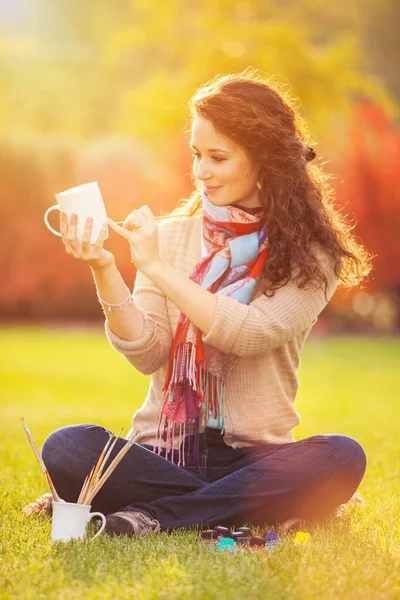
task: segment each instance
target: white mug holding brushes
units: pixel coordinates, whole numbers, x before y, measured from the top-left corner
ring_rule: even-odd
[[[25,420],[22,416],[21,421],[30,444],[51,492],[52,510],[52,527],[51,538],[53,542],[61,541],[65,542],[75,539],[81,540],[86,537],[87,527],[92,518],[98,517],[103,521],[99,531],[90,539],[95,540],[104,530],[106,525],[106,516],[100,512],[91,512],[91,502],[134,443],[140,437],[139,433],[133,436],[111,461],[109,466],[105,468],[117,441],[120,437],[122,430],[117,435],[111,434],[96,463],[86,477],[76,502],[66,502],[59,496]],[[36,508],[34,503],[25,509],[26,514],[32,514]]]

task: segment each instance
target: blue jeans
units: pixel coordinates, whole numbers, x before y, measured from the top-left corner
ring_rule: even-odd
[[[351,437],[333,434],[317,435],[291,443],[254,446],[234,449],[226,445],[218,430],[208,428],[200,436],[200,450],[205,468],[201,476],[195,466],[178,467],[163,456],[152,452],[152,446],[135,443],[92,502],[92,509],[106,514],[122,510],[140,510],[158,520],[163,531],[200,525],[212,528],[219,524],[227,526],[240,526],[247,523],[257,526],[269,525],[274,526],[292,517],[300,517],[315,522],[329,515],[336,506],[349,500],[360,484],[366,469],[366,456],[360,444]],[[76,502],[84,479],[96,462],[110,434],[105,428],[95,425],[74,425],[55,430],[45,441],[42,452],[43,458],[59,494],[65,501]],[[126,441],[120,438],[115,446],[112,457],[119,451]]]

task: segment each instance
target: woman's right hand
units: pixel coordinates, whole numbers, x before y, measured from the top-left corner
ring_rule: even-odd
[[[103,248],[108,229],[108,225],[106,221],[103,225],[95,244],[90,244],[91,233],[93,224],[91,219],[86,220],[83,236],[81,243],[77,238],[77,226],[78,218],[76,214],[71,215],[69,222],[67,216],[64,212],[60,212],[60,230],[67,254],[68,253],[81,260],[94,269],[103,269],[115,263],[115,259],[113,254]]]

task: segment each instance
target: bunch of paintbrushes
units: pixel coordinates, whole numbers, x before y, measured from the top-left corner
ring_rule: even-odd
[[[106,464],[117,441],[122,431],[122,429],[118,435],[112,434],[106,444],[97,462],[93,467],[90,473],[85,480],[78,498],[77,503],[89,505],[95,496],[99,491],[128,451],[140,436],[140,433],[136,433],[122,448],[109,465],[105,471],[104,471]]]
[[[106,468],[106,464],[117,441],[122,433],[122,428],[118,435],[111,434],[97,462],[93,467],[90,473],[86,478],[76,503],[89,505],[95,496],[102,487],[133,444],[137,441],[140,436],[140,432],[135,433],[131,439],[126,443]],[[51,492],[52,497],[55,502],[63,502],[56,490],[38,449],[23,417],[21,417],[21,421],[32,448],[41,468]]]

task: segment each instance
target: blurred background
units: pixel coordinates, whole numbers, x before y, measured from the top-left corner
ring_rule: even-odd
[[[319,333],[362,332],[392,335],[400,331],[400,137],[399,117],[400,87],[399,50],[400,3],[396,0],[247,0],[85,0],[0,0],[0,318],[3,325],[19,323],[66,323],[99,324],[104,322],[89,268],[65,254],[63,244],[44,227],[43,212],[55,202],[55,193],[91,181],[98,181],[110,217],[120,221],[135,208],[147,203],[156,216],[173,209],[192,189],[187,103],[195,89],[219,73],[237,72],[251,65],[289,88],[306,120],[325,169],[334,175],[338,204],[355,224],[355,233],[375,256],[373,274],[365,289],[337,293],[316,326]],[[118,266],[130,287],[136,278],[125,242],[113,235],[108,247],[116,253]],[[52,224],[59,227],[54,214]]]

